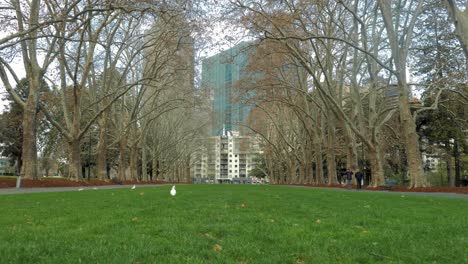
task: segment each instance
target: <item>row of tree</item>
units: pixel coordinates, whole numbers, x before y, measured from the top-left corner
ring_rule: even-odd
[[[456,165],[460,160],[460,145],[466,146],[467,78],[467,34],[468,2],[462,7],[455,1],[439,1],[425,0],[403,1],[358,0],[350,1],[306,1],[296,0],[274,1],[251,1],[237,0],[231,1],[230,12],[233,20],[251,33],[252,37],[259,40],[256,54],[253,58],[249,70],[260,73],[253,77],[250,84],[243,85],[249,91],[254,90],[257,97],[251,101],[257,107],[247,126],[264,137],[265,163],[273,182],[286,183],[337,183],[340,177],[340,169],[363,170],[371,173],[370,185],[377,186],[384,184],[386,168],[401,173],[403,180],[408,173],[409,187],[421,187],[429,185],[423,170],[421,151],[429,143],[440,142],[423,130],[429,128],[443,130],[448,128],[429,122],[419,127],[425,140],[422,144],[417,129],[418,118],[424,113],[426,119],[436,120],[437,111],[443,109],[452,113],[450,121],[443,124],[458,132],[445,137],[446,148],[456,147]],[[412,90],[424,91],[423,106],[419,100],[413,98]],[[460,165],[458,173],[456,184],[460,184]],[[455,104],[459,109],[453,111]]]
[[[204,125],[195,118],[203,111],[195,107],[196,93],[193,89],[194,65],[194,46],[193,35],[198,34],[203,17],[203,10],[196,1],[140,1],[133,3],[126,1],[75,0],[71,1],[37,0],[27,1],[13,0],[2,3],[0,10],[0,19],[3,25],[0,43],[0,78],[13,102],[1,118],[11,128],[17,128],[22,132],[15,134],[16,140],[21,140],[21,149],[11,149],[13,139],[7,135],[12,130],[4,130],[2,148],[21,159],[21,176],[28,178],[38,178],[38,151],[44,161],[61,161],[67,164],[66,173],[71,179],[80,180],[84,177],[83,168],[95,165],[95,174],[100,179],[108,179],[111,167],[117,169],[117,178],[124,180],[148,179],[148,173],[157,181],[164,175],[170,180],[186,180],[190,153],[190,141]]]
[[[237,25],[249,34],[256,48],[246,69],[252,72],[252,79],[239,82],[254,108],[245,126],[262,136],[264,144],[263,169],[275,183],[337,183],[340,168],[370,172],[372,186],[382,185],[388,168],[404,176],[409,174],[409,187],[427,186],[420,151],[433,143],[444,144],[449,176],[452,157],[455,161],[455,183],[461,182],[460,157],[466,149],[467,62],[468,2],[455,1],[415,0],[382,1],[376,0],[307,1],[303,0],[264,1],[232,0],[217,3],[226,3],[220,17]],[[7,139],[21,140],[21,146],[3,143],[2,147],[22,158],[21,176],[36,179],[39,151],[43,161],[65,161],[70,178],[81,180],[84,168],[94,166],[98,178],[107,179],[111,168],[115,168],[119,179],[159,179],[163,175],[173,180],[188,180],[191,154],[196,147],[194,138],[203,137],[208,116],[206,109],[208,101],[194,87],[196,67],[193,59],[199,43],[207,41],[195,34],[210,26],[205,15],[211,7],[208,2],[191,0],[163,1],[97,1],[11,0],[0,6],[0,20],[4,26],[0,43],[0,78],[14,104],[2,116],[2,123],[15,127],[16,131],[0,129],[0,134]],[[423,90],[423,106],[412,100],[411,89]],[[410,81],[410,74],[418,77]]]

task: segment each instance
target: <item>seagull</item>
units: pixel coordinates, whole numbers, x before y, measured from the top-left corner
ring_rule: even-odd
[[[136,187],[136,185],[133,185],[131,189],[134,190]]]
[[[78,191],[80,191],[85,190],[83,188],[79,188]]]
[[[170,192],[171,196],[175,196],[176,194],[175,184],[174,186],[173,184],[171,191]]]

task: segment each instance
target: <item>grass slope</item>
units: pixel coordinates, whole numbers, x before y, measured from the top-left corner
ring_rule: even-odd
[[[377,263],[468,263],[468,200],[409,196],[390,194],[268,186],[216,185],[186,185],[177,187],[178,194],[174,198],[169,196],[170,186],[137,188],[136,190],[122,189],[74,192],[9,195],[0,196],[1,211],[0,218],[0,254],[2,263]]]

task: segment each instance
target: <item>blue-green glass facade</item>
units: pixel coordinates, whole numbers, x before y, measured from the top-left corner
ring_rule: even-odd
[[[243,84],[239,81],[245,80],[249,77],[249,73],[245,69],[248,63],[249,55],[252,49],[249,42],[242,42],[236,46],[204,60],[202,66],[202,79],[203,87],[209,91],[212,107],[212,135],[217,136],[223,134],[223,128],[227,131],[240,131],[239,123],[245,121],[249,114],[251,107],[245,104],[247,94],[241,86]]]

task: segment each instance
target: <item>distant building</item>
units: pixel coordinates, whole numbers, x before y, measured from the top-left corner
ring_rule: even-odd
[[[246,103],[251,95],[244,86],[251,81],[253,74],[246,70],[249,60],[255,49],[250,41],[241,43],[204,60],[202,66],[202,86],[210,100],[212,113],[211,119],[212,123],[211,136],[202,140],[200,147],[192,156],[191,163],[191,175],[195,182],[206,183],[251,183],[254,179],[250,176],[250,171],[255,168],[257,155],[261,154],[257,138],[253,136],[246,136],[243,132],[244,128],[240,124],[246,122],[249,116],[252,107]]]
[[[435,154],[431,154],[423,152],[422,154],[423,166],[425,170],[436,171],[438,167],[440,162],[440,158],[439,155]]]
[[[242,129],[238,123],[245,121],[249,114],[251,107],[244,103],[248,96],[242,89],[242,82],[250,78],[250,74],[245,69],[248,63],[249,55],[254,49],[250,43],[246,42],[242,42],[234,47],[203,60],[202,69],[202,85],[211,100],[212,110],[212,130],[211,134],[214,136],[221,136],[223,129],[226,131],[241,131]]]
[[[240,136],[238,132],[223,130],[222,136],[213,136],[205,139],[199,150],[192,155],[191,168],[191,174],[194,182],[201,183],[249,183],[253,180],[250,171],[256,167],[256,156],[262,153],[259,146],[257,137],[247,136]]]

